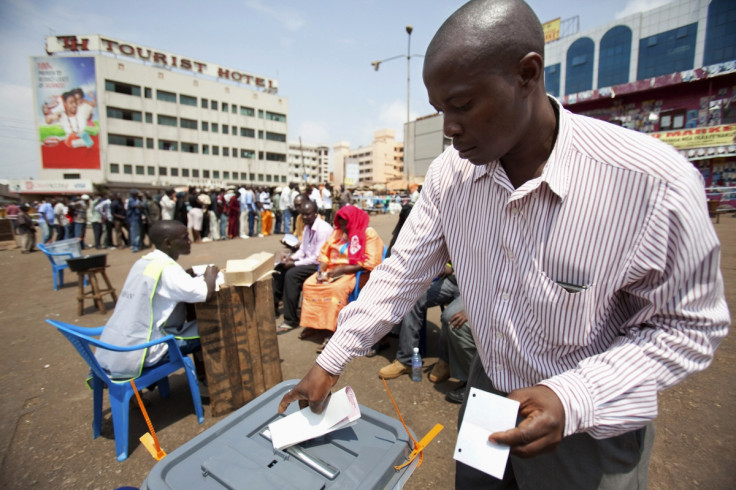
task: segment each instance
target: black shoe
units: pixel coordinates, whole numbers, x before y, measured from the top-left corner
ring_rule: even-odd
[[[449,402],[458,404],[462,404],[465,399],[465,395],[466,385],[464,382],[462,385],[454,390],[447,393],[445,399]]]

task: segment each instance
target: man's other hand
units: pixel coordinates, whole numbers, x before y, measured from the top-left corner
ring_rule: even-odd
[[[278,412],[283,413],[292,402],[298,401],[300,408],[309,406],[313,413],[321,414],[331,393],[331,389],[336,383],[339,378],[339,375],[333,375],[329,373],[316,363],[315,363],[305,377],[290,391],[284,395],[279,405]]]
[[[493,433],[489,437],[489,442],[510,446],[511,453],[522,458],[526,458],[553,451],[561,440],[565,424],[565,415],[563,405],[555,393],[548,387],[541,385],[512,391],[507,397],[520,402],[519,414],[525,419],[516,427],[506,431]]]

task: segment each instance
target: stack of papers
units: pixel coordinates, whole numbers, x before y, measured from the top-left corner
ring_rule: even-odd
[[[361,416],[358,402],[352,389],[348,386],[332,394],[326,409],[320,414],[313,413],[309,407],[303,409],[269,424],[273,447],[279,450],[354,424]]]

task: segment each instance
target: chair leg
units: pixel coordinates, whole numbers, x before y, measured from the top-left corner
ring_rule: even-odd
[[[133,395],[132,389],[125,389],[115,390],[114,387],[110,387],[110,402],[114,432],[116,451],[116,456],[118,461],[123,461],[127,459],[128,455],[129,423],[129,404],[130,400]]]
[[[185,367],[185,371],[188,381],[198,422],[200,424],[204,422],[204,418],[200,392],[196,375],[192,361],[185,355],[183,359]]]
[[[99,437],[101,430],[103,387],[103,381],[93,375],[92,381],[93,389],[93,438]]]

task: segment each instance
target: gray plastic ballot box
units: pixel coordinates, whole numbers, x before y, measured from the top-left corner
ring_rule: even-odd
[[[267,431],[268,424],[282,416],[277,413],[278,405],[283,395],[297,384],[299,380],[287,380],[275,386],[188,442],[170,453],[155,465],[140,488],[148,490],[173,489],[330,489],[370,489],[401,488],[414,470],[419,458],[401,470],[395,470],[394,465],[403,464],[411,451],[412,444],[400,421],[360,405],[361,417],[354,425],[283,450],[274,450]],[[286,411],[286,415],[299,410],[297,403],[292,403]]]

